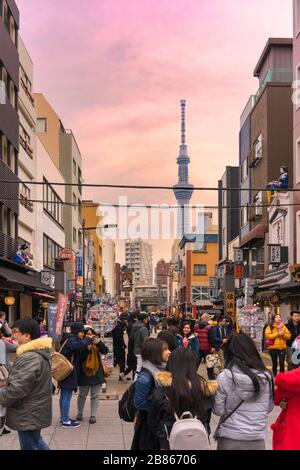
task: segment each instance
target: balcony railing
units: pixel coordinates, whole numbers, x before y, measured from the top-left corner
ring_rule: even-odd
[[[265,88],[268,83],[292,83],[293,79],[293,71],[289,68],[274,68],[269,70],[261,84],[259,89],[255,96],[255,101],[257,101],[261,95]]]
[[[18,241],[0,231],[0,257],[11,259],[13,259],[18,249]]]
[[[21,84],[24,90],[32,105],[33,106],[35,106],[34,98],[30,91],[28,87],[22,78],[21,79]]]
[[[260,161],[263,157],[263,146],[261,147],[257,150],[255,146],[254,146],[251,151],[248,158],[249,158],[249,167],[252,168],[256,166]]]
[[[24,206],[29,212],[33,212],[34,211],[33,204],[31,201],[29,201],[27,197],[22,194],[20,194],[20,204]]]
[[[20,144],[26,152],[30,157],[31,158],[33,158],[33,150],[24,138],[20,135],[19,137],[20,141]]]
[[[250,220],[253,221],[259,220],[262,217],[263,213],[263,209],[261,205],[257,205],[249,208],[250,212]]]

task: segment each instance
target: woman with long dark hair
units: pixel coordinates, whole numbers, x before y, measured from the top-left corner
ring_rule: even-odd
[[[180,332],[180,333],[176,335],[175,340],[177,348],[180,348],[189,349],[195,353],[198,359],[199,357],[199,344],[198,340],[193,331],[193,326],[190,321],[185,321],[181,323]]]
[[[274,406],[273,398],[274,394],[274,387],[272,374],[267,370],[255,345],[251,338],[243,333],[238,334],[233,333],[228,339],[224,347],[225,359],[225,369],[218,375],[218,389],[214,401],[213,410],[215,414],[221,417],[215,436],[218,441],[218,450],[265,450],[265,440],[267,431],[268,417]]]
[[[136,420],[134,437],[132,443],[131,450],[158,450],[159,448],[157,437],[151,431],[147,423],[148,414],[151,396],[155,386],[155,377],[158,372],[165,369],[170,355],[167,343],[153,338],[147,338],[143,344],[141,353],[142,359],[142,368],[138,375],[135,387],[134,399],[134,403],[136,411]]]
[[[211,398],[216,393],[216,381],[209,382],[197,374],[198,364],[197,359],[194,353],[190,349],[179,348],[172,352],[168,364],[168,372],[158,372],[156,375],[157,386],[153,394],[148,416],[148,424],[153,433],[158,437],[160,449],[169,449],[169,443],[168,439],[173,425],[176,421],[175,414],[179,417],[185,412],[189,412],[195,417],[202,421],[209,435],[209,423],[212,405]]]

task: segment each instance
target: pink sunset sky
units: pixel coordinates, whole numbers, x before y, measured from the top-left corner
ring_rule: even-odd
[[[258,90],[258,82],[253,76],[253,70],[269,37],[292,37],[292,0],[155,0],[17,0],[21,15],[21,34],[34,63],[34,90],[44,94],[60,116],[65,126],[73,130],[82,153],[85,182],[103,183],[172,185],[177,182],[177,168],[176,161],[180,136],[180,114],[179,99],[187,99],[187,142],[191,159],[190,180],[196,186],[216,186],[227,165],[238,165],[239,118],[250,95]],[[114,191],[92,190],[85,195],[99,202],[117,202],[118,194],[127,194],[132,203],[175,203],[173,193],[165,191]],[[191,202],[217,204],[217,193],[195,193]],[[155,243],[155,258],[170,255],[170,242]]]

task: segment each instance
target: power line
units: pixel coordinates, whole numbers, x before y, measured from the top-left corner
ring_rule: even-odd
[[[140,203],[138,204],[119,204],[97,203],[91,203],[85,204],[83,201],[81,204],[77,204],[61,201],[48,201],[35,199],[17,198],[0,198],[0,202],[8,202],[12,201],[17,202],[22,202],[25,206],[27,202],[28,203],[39,203],[47,205],[58,204],[66,205],[72,207],[79,207],[83,208],[88,207],[103,207],[126,208],[132,208],[161,209],[178,209],[184,207],[179,205],[161,205],[155,204],[151,205],[147,204],[144,205]],[[251,204],[235,206],[227,206],[223,205],[219,206],[211,206],[199,204],[200,205],[187,205],[187,208],[194,209],[205,209],[203,210],[212,209],[223,209],[238,210],[244,208],[267,208],[272,207],[267,204],[263,204],[257,205]],[[284,204],[281,204],[277,207],[290,207],[299,206],[299,203],[288,203]]]
[[[7,184],[13,184],[36,185],[53,186],[82,187],[114,189],[128,189],[167,190],[174,190],[174,186],[132,185],[107,184],[89,183],[69,183],[55,182],[25,181],[20,180],[16,181],[10,180],[0,180],[0,183]],[[257,192],[261,191],[268,192],[273,191],[277,191],[265,187],[263,188],[232,188],[198,187],[193,187],[192,189],[195,191],[249,191],[253,191]],[[300,188],[292,188],[284,190],[285,193],[290,192],[300,192]],[[184,191],[191,191],[191,189],[183,186],[176,186],[176,190],[177,189]]]

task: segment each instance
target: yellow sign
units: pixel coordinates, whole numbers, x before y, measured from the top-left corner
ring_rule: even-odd
[[[48,307],[48,302],[43,302],[42,306],[43,306],[44,309],[47,309]]]
[[[15,298],[13,297],[5,297],[4,301],[7,306],[11,306],[15,304]]]
[[[226,295],[226,311],[227,315],[229,315],[233,323],[235,323],[235,299],[234,292],[227,292]]]

